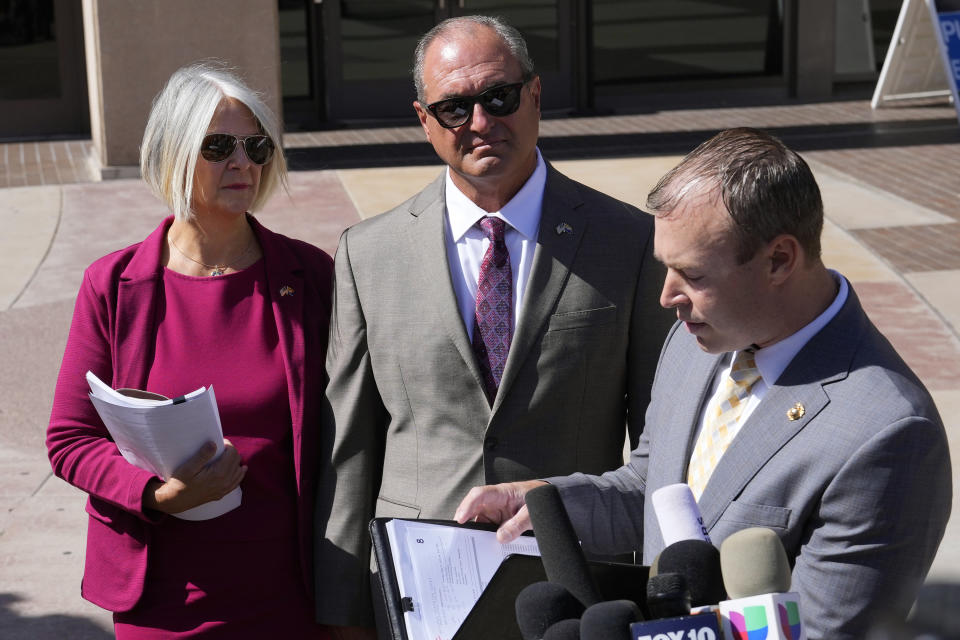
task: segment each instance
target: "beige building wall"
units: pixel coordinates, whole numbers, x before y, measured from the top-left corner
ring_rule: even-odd
[[[251,87],[260,92],[277,115],[282,119],[278,17],[276,0],[161,0],[82,0],[93,154],[94,170],[102,178],[131,177],[138,175],[139,146],[153,99],[173,72],[183,65],[203,59],[216,58],[225,61],[235,68]]]

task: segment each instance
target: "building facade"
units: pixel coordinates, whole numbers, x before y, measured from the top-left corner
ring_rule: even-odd
[[[281,111],[288,131],[412,122],[414,91],[410,76],[412,51],[418,37],[443,18],[474,13],[500,15],[523,31],[544,84],[543,108],[546,117],[585,114],[625,113],[690,106],[756,104],[828,99],[852,91],[870,95],[902,2],[893,0],[136,0],[0,0],[0,140],[89,135],[95,144],[102,177],[129,175],[151,100],[174,69],[193,60],[216,57],[230,62]]]

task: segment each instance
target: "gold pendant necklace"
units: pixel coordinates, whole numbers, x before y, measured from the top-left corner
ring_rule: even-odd
[[[235,258],[227,263],[219,264],[209,265],[188,255],[182,251],[168,234],[168,239],[173,248],[185,258],[205,268],[210,270],[209,277],[222,276],[228,268],[235,268],[231,266],[235,264],[248,254],[254,243],[254,238],[253,234],[244,251]]]

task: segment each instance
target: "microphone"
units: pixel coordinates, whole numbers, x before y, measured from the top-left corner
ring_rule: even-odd
[[[647,608],[652,617],[660,618],[630,625],[631,639],[636,640],[692,639],[699,640],[716,640],[719,636],[720,632],[716,615],[688,615],[690,611],[690,595],[685,579],[681,574],[669,573],[661,573],[647,581]]]
[[[556,583],[564,587],[586,607],[595,604],[601,600],[598,589],[590,572],[580,544],[556,486],[548,484],[531,489],[526,495],[526,503],[548,581]]]
[[[727,599],[727,593],[724,587],[721,565],[720,551],[709,542],[697,539],[688,539],[675,542],[664,549],[657,558],[657,574],[674,573],[684,576],[690,593],[691,606],[695,608],[716,606],[719,602]]]
[[[681,540],[694,539],[710,542],[709,536],[696,501],[689,486],[683,482],[662,487],[653,492],[651,496],[652,505],[659,525],[665,547]]]
[[[646,605],[652,619],[660,619],[688,615],[690,611],[691,603],[690,594],[685,577],[677,573],[661,573],[648,580],[647,589]]]
[[[580,621],[580,640],[631,640],[630,625],[644,619],[639,607],[633,602],[629,600],[612,600],[595,604],[585,610]]]
[[[580,631],[581,624],[579,619],[567,619],[556,623],[549,627],[543,637],[543,640],[580,640],[581,636]]]
[[[545,638],[547,631],[558,623],[570,619],[578,619],[584,612],[584,605],[561,585],[551,582],[542,581],[532,583],[519,592],[515,602],[515,608],[518,627],[524,640],[540,640]]]
[[[791,583],[791,571],[788,558],[779,537],[769,528],[753,527],[738,531],[724,540],[720,549],[721,569],[729,600],[721,601],[719,607],[725,638],[731,640],[752,637],[764,637],[770,640],[805,640],[805,632],[799,614],[799,594],[789,591]]]

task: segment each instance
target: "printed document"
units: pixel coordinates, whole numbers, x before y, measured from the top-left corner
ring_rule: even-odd
[[[101,381],[96,375],[88,371],[85,376],[90,388],[90,398],[123,457],[132,464],[166,479],[210,440],[217,444],[217,457],[222,453],[224,446],[221,424],[213,387],[201,388],[177,399],[170,399],[150,392],[127,389],[115,390]],[[207,520],[223,514],[241,505],[242,490],[238,487],[224,497],[173,515],[184,520]]]
[[[497,542],[495,532],[448,525],[393,519],[386,523],[401,598],[406,600],[404,615],[408,640],[450,640],[465,619],[504,558],[509,554],[540,555],[536,538],[524,535],[508,545]]]

